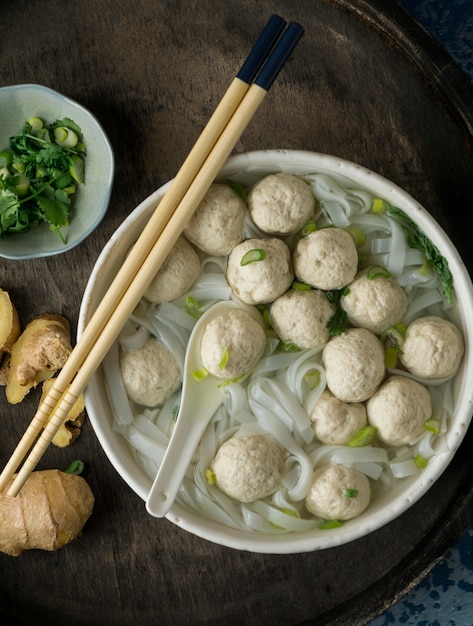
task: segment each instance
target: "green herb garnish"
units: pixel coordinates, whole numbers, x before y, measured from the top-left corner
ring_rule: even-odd
[[[385,268],[381,266],[377,265],[373,265],[369,267],[366,276],[367,280],[373,280],[380,277],[387,279],[391,277],[390,272]]]
[[[83,472],[84,466],[84,465],[83,461],[79,460],[74,460],[70,465],[65,471],[65,473],[79,475]]]
[[[335,306],[335,313],[330,318],[327,323],[327,327],[329,330],[329,335],[332,337],[339,336],[345,332],[348,322],[348,315],[342,308],[340,304],[341,298],[349,293],[349,288],[342,288],[344,289],[327,291],[326,296],[329,302]]]
[[[342,526],[342,522],[338,520],[326,520],[318,525],[317,528],[321,530],[332,529],[338,528]]]
[[[359,493],[358,490],[354,489],[349,488],[345,489],[345,495],[349,498],[353,498],[357,497],[358,493]]]
[[[264,261],[266,254],[265,249],[252,249],[245,253],[241,259],[240,264],[241,266],[245,266],[254,262]]]
[[[223,370],[227,364],[228,363],[229,355],[228,347],[227,346],[223,346],[221,354],[221,358],[219,363],[218,366],[220,370]]]
[[[62,241],[66,243],[61,229],[70,223],[71,195],[76,191],[77,185],[84,183],[84,170],[86,150],[81,129],[74,121],[67,118],[59,120],[48,126],[44,125],[42,120],[35,117],[26,122],[20,132],[9,139],[9,148],[0,153],[0,202],[0,236],[24,232],[43,222],[47,223],[52,231],[57,232]]]
[[[418,226],[414,221],[401,210],[395,207],[391,207],[387,213],[399,221],[403,226],[406,234],[408,245],[423,252],[427,260],[432,266],[436,272],[442,287],[445,298],[449,304],[453,304],[453,277],[449,268],[447,259],[441,254],[439,250]]]
[[[377,428],[373,426],[366,426],[359,429],[351,440],[346,444],[350,447],[363,447],[369,445],[371,445],[375,438],[377,433]]]

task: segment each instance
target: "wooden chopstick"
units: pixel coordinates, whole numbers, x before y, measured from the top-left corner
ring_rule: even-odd
[[[219,132],[207,132],[210,122],[196,144],[176,177],[178,184],[173,184],[162,200],[132,252],[120,270],[104,298],[86,327],[83,334],[58,377],[55,384],[37,412],[0,477],[0,491],[2,491],[43,427],[42,433],[7,492],[8,496],[16,496],[29,475],[35,468],[58,429],[64,422],[72,407],[105,356],[159,268],[165,260],[189,219],[215,178],[303,33],[302,27],[294,22],[290,24],[263,65],[284,24],[280,17],[273,16],[255,46],[259,51],[252,51],[211,119]],[[202,158],[202,145],[207,147],[206,158]],[[248,81],[256,75],[262,66],[251,87]],[[241,83],[247,86],[243,91]],[[142,251],[146,245],[146,254]]]

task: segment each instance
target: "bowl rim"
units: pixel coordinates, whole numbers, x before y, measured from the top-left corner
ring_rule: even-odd
[[[50,87],[36,83],[23,83],[11,85],[1,86],[0,93],[12,93],[30,90],[38,90],[61,101],[89,118],[96,128],[97,135],[100,139],[107,156],[109,166],[106,176],[103,180],[103,201],[101,210],[95,213],[95,219],[89,222],[88,226],[77,235],[74,240],[62,244],[58,238],[58,244],[52,239],[47,249],[16,253],[10,249],[5,250],[2,246],[2,240],[0,240],[0,258],[11,260],[24,260],[54,256],[70,251],[84,241],[98,226],[105,216],[109,206],[112,192],[115,173],[115,155],[110,141],[100,121],[90,110],[80,103]],[[17,236],[24,236],[23,232]]]
[[[230,156],[216,179],[226,178],[245,168],[257,176],[259,171],[291,171],[295,173],[309,173],[308,166],[313,171],[330,173],[353,179],[356,184],[377,191],[379,195],[404,209],[409,207],[409,214],[447,258],[455,277],[455,291],[463,293],[458,311],[463,315],[461,322],[465,340],[465,357],[457,379],[462,381],[460,405],[455,408],[454,425],[447,434],[448,450],[435,456],[418,477],[404,482],[409,488],[400,490],[390,504],[378,510],[370,506],[364,514],[346,523],[335,531],[325,531],[271,535],[245,532],[221,526],[200,516],[176,501],[166,517],[173,523],[197,536],[223,546],[252,552],[278,554],[309,552],[341,545],[362,537],[382,527],[403,513],[422,497],[446,469],[463,439],[471,420],[473,404],[473,388],[466,383],[473,377],[473,287],[467,268],[449,237],[428,211],[404,190],[384,177],[356,163],[330,155],[302,150],[275,150],[254,151]],[[94,430],[105,453],[121,477],[140,498],[145,501],[152,482],[137,465],[130,469],[129,460],[120,456],[122,444],[117,451],[115,438],[119,436],[112,432],[103,418],[107,413],[107,403],[100,395],[99,376],[94,376],[85,390],[86,407]],[[120,247],[123,243],[122,236],[133,228],[141,227],[171,184],[171,180],[143,200],[115,231],[98,258],[85,289],[79,313],[78,338],[82,332],[93,307],[94,291],[103,276],[104,266],[109,257],[120,253]]]

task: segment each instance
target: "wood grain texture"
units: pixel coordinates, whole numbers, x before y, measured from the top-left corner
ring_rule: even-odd
[[[175,174],[272,11],[303,24],[307,32],[236,148],[237,152],[265,148],[311,149],[354,160],[390,178],[415,196],[446,228],[471,270],[473,266],[470,207],[473,194],[473,95],[471,86],[449,57],[393,0],[273,0],[242,0],[236,5],[218,0],[84,0],[80,3],[57,0],[3,0],[0,24],[0,85],[35,82],[47,85],[82,103],[99,118],[110,138],[116,155],[116,179],[109,210],[101,226],[78,248],[53,258],[19,262],[0,259],[0,286],[10,291],[24,326],[34,315],[51,311],[68,317],[75,332],[80,299],[95,260],[113,231],[144,198]],[[0,623],[42,626],[111,626],[195,624],[312,624],[362,625],[399,598],[443,556],[473,520],[471,431],[450,466],[425,498],[389,525],[352,544],[314,553],[289,556],[259,555],[228,549],[192,536],[164,520],[153,519],[145,513],[144,503],[129,489],[111,466],[87,423],[79,440],[70,449],[49,449],[39,466],[64,468],[76,457],[86,462],[85,475],[96,497],[96,507],[81,539],[56,553],[31,552],[15,560],[0,554]],[[18,407],[8,407],[2,393],[0,397],[1,420],[0,458],[6,460],[34,412],[40,394],[33,393]]]

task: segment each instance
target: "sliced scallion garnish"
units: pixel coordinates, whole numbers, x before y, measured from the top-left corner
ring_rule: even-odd
[[[440,431],[440,421],[436,418],[430,418],[424,423],[425,429],[431,432],[432,432],[436,435],[438,435]]]
[[[342,522],[338,520],[326,520],[318,525],[317,528],[321,530],[332,529],[338,528],[342,526]]]
[[[191,296],[187,296],[186,300],[185,309],[193,318],[198,319],[202,315],[201,306],[197,300]]]
[[[371,444],[375,438],[377,433],[377,428],[373,426],[366,426],[359,429],[353,438],[349,441],[347,445],[351,447],[363,447]]]
[[[416,466],[422,469],[426,467],[428,463],[428,460],[422,456],[420,455],[416,455],[415,460],[415,462]]]
[[[320,373],[318,370],[314,369],[307,372],[303,377],[304,382],[308,385],[310,389],[314,389],[319,385],[320,381]]]
[[[391,277],[390,272],[385,268],[381,266],[377,265],[373,265],[369,267],[369,268],[366,276],[368,280],[373,280],[380,277],[387,279]]]
[[[201,368],[192,372],[192,376],[196,382],[200,382],[209,376],[209,372],[205,367],[201,367]]]
[[[352,498],[357,497],[358,493],[359,493],[358,490],[349,488],[345,489],[345,494],[348,498]]]
[[[295,280],[292,284],[292,288],[296,291],[309,291],[312,289],[310,285],[306,283],[299,281]]]
[[[241,266],[245,266],[254,262],[259,262],[265,260],[266,253],[264,249],[255,248],[250,250],[245,253],[241,259],[240,264]]]
[[[223,370],[227,364],[229,356],[228,346],[223,346],[221,356],[220,362],[219,362],[218,366],[220,370]]]

